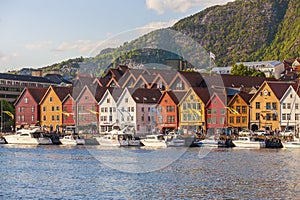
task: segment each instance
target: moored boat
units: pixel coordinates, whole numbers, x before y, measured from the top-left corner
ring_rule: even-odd
[[[59,139],[62,145],[83,145],[85,144],[85,140],[79,137],[80,136],[67,135],[65,136],[64,137]]]
[[[21,144],[40,145],[46,145],[53,144],[50,138],[46,137],[45,138],[43,132],[38,129],[40,128],[35,128],[33,129],[21,129],[19,130],[14,134],[3,136],[5,140],[8,144]]]
[[[146,138],[141,140],[141,142],[144,146],[151,147],[167,147],[167,142],[165,140],[164,135],[160,134],[155,134],[151,135],[146,135]]]
[[[213,136],[206,138],[206,139],[195,142],[198,146],[203,147],[218,147],[218,140],[216,140],[214,136]]]
[[[233,142],[233,143],[236,147],[245,148],[265,148],[265,146],[266,146],[264,141],[255,141],[253,140],[249,137],[240,137],[236,140],[231,141]]]

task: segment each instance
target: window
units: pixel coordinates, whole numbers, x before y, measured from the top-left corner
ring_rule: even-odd
[[[197,110],[201,110],[201,106],[200,103],[197,103],[196,108]]]
[[[186,110],[186,103],[183,103],[183,110]]]
[[[275,121],[277,120],[277,114],[272,114],[272,120]]]
[[[246,106],[242,106],[242,113],[247,113],[247,107]]]
[[[256,109],[260,109],[260,102],[256,102]]]
[[[220,109],[220,114],[223,114],[221,115],[225,114],[225,109],[223,108]]]
[[[274,102],[272,104],[272,109],[277,109],[277,104],[278,103]]]
[[[141,111],[144,112],[144,107],[141,107]]]
[[[144,115],[141,116],[141,121],[144,121]]]
[[[175,110],[174,106],[167,106],[166,108],[167,112],[174,112]]]
[[[230,124],[231,123],[234,123],[234,117],[231,116],[229,119]]]
[[[34,121],[34,115],[31,116],[31,121]]]
[[[209,109],[211,108],[207,109],[207,114],[211,114],[211,109]]]
[[[287,120],[291,120],[290,114],[287,114]]]
[[[43,121],[46,121],[46,116],[43,116]]]
[[[60,110],[59,106],[57,106],[56,109],[58,112]]]
[[[266,115],[266,119],[267,121],[271,120],[271,116],[268,112]]]
[[[151,117],[149,115],[148,117],[148,121],[151,121]]]
[[[290,94],[290,98],[293,98],[293,96],[294,95]]]
[[[260,113],[256,113],[256,117],[255,120],[259,120],[260,118]]]
[[[247,121],[246,117],[244,116],[242,116],[242,123],[246,123]]]
[[[128,103],[128,98],[125,98],[125,103]]]
[[[287,109],[291,109],[291,103],[287,103]]]
[[[25,121],[25,118],[23,114],[21,117],[22,122],[23,121]]]
[[[112,116],[109,116],[109,121],[112,122]]]
[[[286,120],[286,114],[282,114],[282,120]]]
[[[239,111],[241,110],[240,106],[236,106],[236,110],[238,113],[242,113]]]
[[[34,112],[35,111],[35,107],[33,105],[31,108],[31,112]]]
[[[131,112],[134,112],[134,107],[131,107]]]
[[[110,98],[107,98],[107,103],[110,103]]]
[[[26,103],[27,105],[28,101],[28,98],[26,98],[28,97],[24,98],[24,103]]]
[[[220,120],[220,124],[225,124],[225,117],[221,117]]]
[[[52,116],[52,121],[56,120],[55,119],[55,116],[53,114]]]
[[[240,123],[240,117],[238,115],[236,118],[236,123]]]
[[[57,122],[58,121],[60,120],[60,116],[58,114],[56,117]]]
[[[270,102],[266,102],[266,109],[271,109],[271,103]]]
[[[54,111],[54,106],[52,106],[52,111]]]
[[[216,108],[212,108],[212,114],[216,114],[217,112]]]
[[[282,106],[283,109],[286,109],[286,103],[283,103]]]
[[[299,116],[300,114],[296,113],[295,116],[295,120],[299,120],[300,119]]]
[[[167,116],[167,123],[174,123],[175,121],[175,116]]]
[[[88,100],[90,98],[87,96],[85,96],[85,100]]]
[[[53,100],[52,96],[51,98],[50,96],[49,101],[52,102]]]
[[[295,109],[299,109],[299,104],[297,103],[295,103]]]

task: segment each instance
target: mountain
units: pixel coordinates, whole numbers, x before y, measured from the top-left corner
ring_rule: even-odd
[[[100,73],[107,67],[133,60],[142,64],[149,62],[155,62],[164,64],[165,60],[170,57],[170,52],[160,51],[156,49],[161,43],[172,48],[171,54],[176,53],[180,56],[192,55],[195,51],[195,48],[189,46],[189,42],[184,41],[184,48],[180,52],[176,46],[180,36],[173,40],[168,41],[171,37],[167,31],[171,30],[178,32],[193,39],[199,43],[199,50],[202,46],[206,51],[197,52],[194,57],[200,57],[210,51],[214,53],[216,57],[215,62],[217,66],[225,66],[244,61],[277,60],[289,59],[299,57],[300,47],[300,0],[237,0],[221,6],[219,5],[211,7],[178,21],[172,28],[157,30],[124,44],[117,48],[109,48],[102,51],[96,57],[86,58],[80,64],[80,73]],[[208,65],[208,59],[202,59],[200,62],[192,60],[191,62],[201,65]]]

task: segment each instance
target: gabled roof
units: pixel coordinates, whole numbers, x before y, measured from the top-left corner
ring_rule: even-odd
[[[185,78],[188,83],[189,83],[190,87],[199,87],[203,80],[202,75],[198,72],[184,72],[180,71],[179,73]]]
[[[26,87],[19,96],[15,103],[13,104],[16,105],[17,105],[19,101],[26,92],[28,92],[33,98],[36,103],[39,103],[40,101],[43,97],[47,90],[47,88],[30,88]]]
[[[279,100],[280,100],[288,88],[291,84],[292,83],[280,82],[276,82],[270,81],[270,82],[268,81],[267,83],[270,87],[277,98]]]
[[[136,88],[132,94],[132,97],[136,103],[157,103],[159,100],[161,96],[161,93],[159,89],[153,88],[150,89],[146,88]]]
[[[244,100],[247,105],[251,104],[250,103],[250,99],[252,98],[253,94],[250,94],[242,92],[243,93],[237,93],[229,100],[227,104],[229,105],[239,96]]]
[[[209,101],[210,97],[210,94],[208,89],[206,88],[194,87],[193,89],[194,91],[197,95],[203,102],[205,104]]]
[[[60,101],[64,101],[63,100],[68,94],[72,94],[73,88],[74,87],[66,87],[54,86],[53,89],[55,93],[56,93],[60,100]]]

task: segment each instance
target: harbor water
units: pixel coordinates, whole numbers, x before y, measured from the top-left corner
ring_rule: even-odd
[[[210,149],[198,148],[187,148],[184,152],[179,148],[168,148],[172,153],[180,155],[176,159],[167,161],[163,153],[155,153],[161,150],[137,148],[101,148],[97,146],[90,147],[80,146],[71,147],[59,146],[23,146],[6,144],[0,146],[0,173],[1,177],[0,199],[299,199],[300,193],[300,150],[278,149],[253,149],[219,148]],[[127,152],[136,156],[136,160],[127,157],[125,153],[122,160],[120,156],[120,151]],[[138,159],[142,159],[143,165],[135,168],[134,164],[139,165]],[[101,160],[96,154],[106,158]],[[120,168],[116,166],[127,166],[128,168]],[[139,170],[135,174],[134,169]],[[118,163],[113,166],[113,162]],[[143,173],[141,169],[146,169]]]

